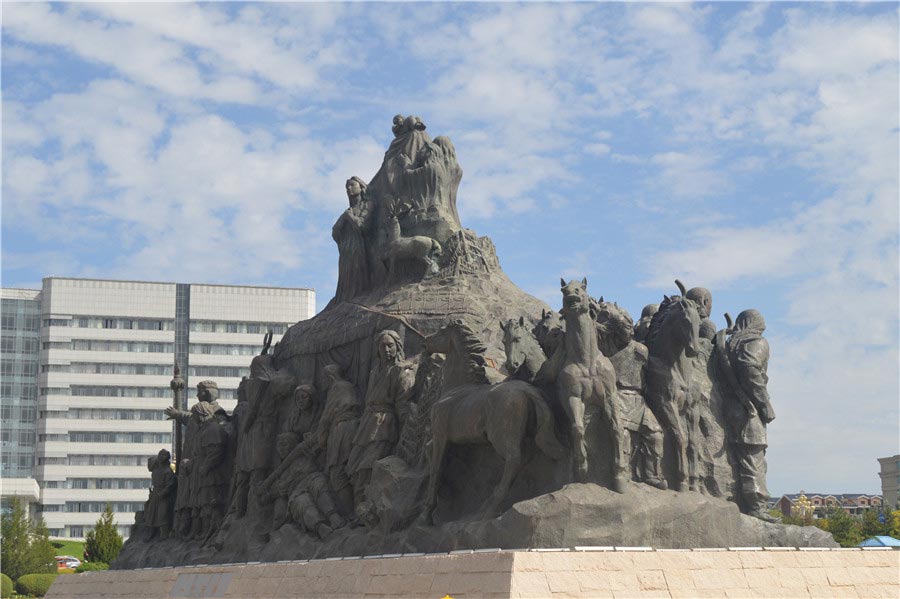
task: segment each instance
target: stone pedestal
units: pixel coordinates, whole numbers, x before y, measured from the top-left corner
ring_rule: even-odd
[[[647,548],[584,548],[520,551],[483,550],[443,554],[358,557],[305,561],[109,571],[59,576],[46,597],[54,599],[90,597],[150,598],[167,597],[341,598],[345,597],[452,598],[565,597],[899,597],[900,551],[884,548],[852,549],[736,548],[723,549],[655,550]]]

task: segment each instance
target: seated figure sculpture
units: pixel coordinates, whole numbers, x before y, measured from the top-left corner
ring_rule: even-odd
[[[261,490],[263,497],[274,502],[272,530],[277,530],[291,519],[305,531],[324,539],[335,529],[344,526],[346,522],[337,510],[336,501],[329,490],[327,479],[319,470],[314,459],[315,443],[311,436],[298,445],[299,437],[294,433],[289,432],[277,435],[276,447],[282,463],[263,483]]]
[[[279,403],[281,407],[280,426],[279,433],[292,432],[301,437],[312,430],[317,416],[315,397],[315,389],[311,384],[305,383],[295,387],[289,398],[282,396]]]

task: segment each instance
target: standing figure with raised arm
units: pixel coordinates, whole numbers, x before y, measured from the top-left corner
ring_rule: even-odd
[[[200,420],[193,410],[185,411],[170,406],[165,408],[165,414],[170,419],[177,420],[180,424],[186,426],[179,471],[177,472],[178,484],[176,495],[174,531],[177,537],[190,537],[194,528],[193,515],[195,506],[193,499],[196,495],[196,480],[194,459],[199,452],[199,436]],[[218,403],[218,387],[214,381],[201,381],[197,386],[197,393],[198,403],[209,403],[212,410],[218,417],[228,419],[225,411]]]

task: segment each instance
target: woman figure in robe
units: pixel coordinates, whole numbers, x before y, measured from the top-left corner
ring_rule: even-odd
[[[346,181],[346,190],[350,206],[339,218],[332,229],[332,235],[339,248],[339,271],[337,287],[334,298],[329,305],[351,299],[370,288],[370,279],[365,236],[372,219],[372,203],[365,198],[366,184],[356,175]]]

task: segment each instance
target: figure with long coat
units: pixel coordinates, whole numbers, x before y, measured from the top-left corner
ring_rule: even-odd
[[[172,470],[170,462],[171,456],[169,450],[163,449],[158,452],[157,458],[151,460],[151,489],[144,513],[144,525],[150,532],[151,538],[158,529],[160,541],[168,538],[173,522],[175,493],[177,484],[175,475]]]
[[[764,520],[773,521],[767,510],[768,491],[766,483],[767,466],[765,457],[767,445],[766,425],[774,420],[775,416],[767,390],[767,368],[769,356],[769,344],[762,336],[765,329],[765,320],[760,312],[750,309],[739,313],[727,342],[724,331],[717,334],[716,341],[719,371],[726,384],[730,389],[729,397],[732,401],[730,412],[733,426],[733,444],[739,471],[738,492],[742,511]]]
[[[193,516],[195,507],[196,489],[194,483],[194,476],[195,468],[193,461],[198,452],[200,418],[194,414],[193,407],[189,411],[180,410],[168,405],[165,409],[166,417],[177,421],[179,425],[185,426],[184,440],[181,450],[182,454],[177,475],[177,486],[175,506],[175,521],[173,525],[173,529],[176,535],[185,538],[193,536],[194,528]],[[198,404],[203,402],[210,403],[212,409],[218,418],[227,418],[227,413],[218,403],[218,387],[214,381],[201,381],[197,386],[197,392]]]
[[[366,184],[356,175],[347,180],[345,187],[350,205],[341,215],[333,226],[332,237],[337,244],[339,253],[338,274],[338,282],[334,298],[330,305],[351,299],[371,288],[370,259],[366,237],[374,219],[374,203],[366,199]]]
[[[354,481],[354,494],[357,505],[365,499],[365,489],[369,481],[374,463],[384,457],[391,455],[399,438],[399,419],[396,405],[408,396],[415,379],[415,367],[405,361],[402,340],[397,332],[385,329],[376,336],[377,359],[370,373],[365,398],[365,407],[355,436],[347,467]]]

